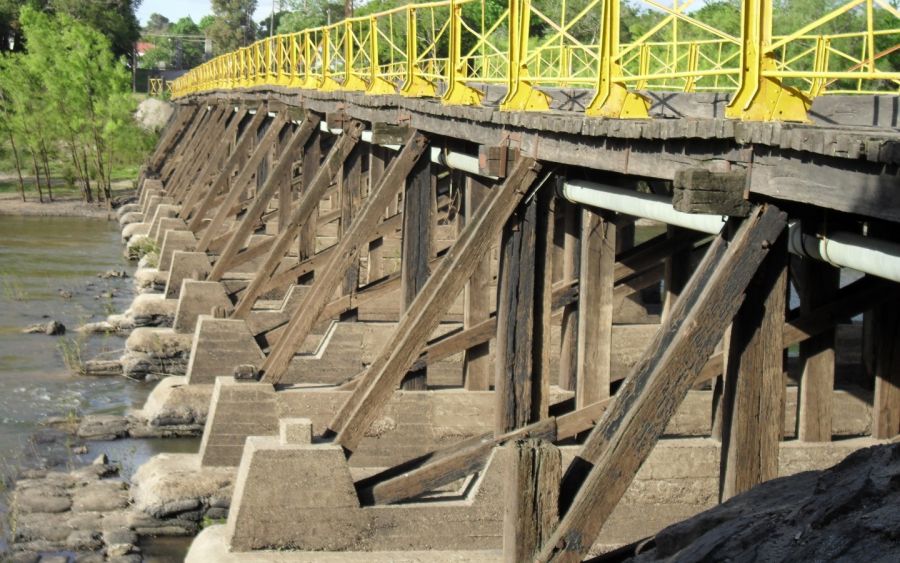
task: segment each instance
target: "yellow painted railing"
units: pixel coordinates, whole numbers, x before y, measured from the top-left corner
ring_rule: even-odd
[[[347,91],[438,98],[447,105],[475,105],[482,102],[490,85],[506,86],[499,108],[510,111],[544,111],[550,108],[552,89],[560,88],[594,90],[594,96],[585,111],[588,115],[623,118],[647,118],[649,101],[641,91],[726,92],[732,95],[726,116],[739,119],[805,121],[812,98],[829,94],[900,94],[900,77],[894,53],[900,51],[900,15],[890,0],[850,0],[784,36],[772,35],[772,0],[742,0],[741,31],[737,37],[693,17],[696,0],[634,0],[630,2],[658,15],[656,22],[637,38],[621,43],[621,0],[561,0],[539,10],[528,0],[510,0],[499,13],[482,0],[442,0],[434,2],[406,5],[375,14],[350,18],[333,24],[269,38],[212,59],[171,83],[174,98],[202,92],[265,85],[275,85],[324,91]],[[829,34],[822,31],[829,25],[850,20],[864,23],[861,29]]]

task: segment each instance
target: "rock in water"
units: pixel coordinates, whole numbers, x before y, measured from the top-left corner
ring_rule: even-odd
[[[665,560],[683,562],[712,561],[900,561],[900,443],[872,447],[854,452],[838,465],[823,471],[811,471],[766,482],[712,509],[663,530],[654,537],[655,546],[628,560],[643,563]]]
[[[63,324],[57,321],[51,321],[49,322],[32,325],[23,330],[24,333],[33,334],[44,334],[53,336],[65,334],[66,328]]]

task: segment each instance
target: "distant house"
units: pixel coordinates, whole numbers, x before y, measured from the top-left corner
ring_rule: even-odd
[[[152,43],[142,41],[138,41],[136,45],[136,54],[138,58],[142,58],[146,53],[155,48],[155,45]]]

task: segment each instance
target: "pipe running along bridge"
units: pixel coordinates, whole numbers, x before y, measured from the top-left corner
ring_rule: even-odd
[[[635,1],[658,16],[641,36],[622,42],[619,0],[564,1],[539,7],[525,0],[494,6],[473,0],[408,5],[254,43],[201,65],[170,84],[178,108],[142,175],[138,226],[125,231],[161,247],[155,282],[177,306],[172,331],[192,337],[185,384],[212,390],[198,467],[239,467],[227,525],[204,530],[188,558],[215,553],[227,560],[275,553],[266,550],[460,553],[504,560],[572,561],[584,559],[648,476],[682,435],[704,436],[719,462],[707,483],[720,483],[708,498],[726,499],[776,475],[798,450],[810,461],[834,451],[833,435],[856,435],[863,446],[900,434],[900,298],[900,251],[898,11],[888,0],[852,0],[781,35],[774,35],[772,0],[743,0],[737,36],[698,20],[691,1]],[[702,429],[683,430],[690,412],[708,422]],[[844,403],[848,387],[868,389],[855,404]],[[866,413],[861,427],[845,420],[857,408]]]

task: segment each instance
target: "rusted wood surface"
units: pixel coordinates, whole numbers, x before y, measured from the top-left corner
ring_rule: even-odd
[[[432,274],[386,344],[383,352],[375,361],[329,425],[330,433],[336,435],[335,442],[351,453],[356,447],[371,423],[379,415],[408,368],[414,361],[428,337],[461,291],[477,264],[486,254],[506,220],[516,207],[532,184],[540,170],[540,165],[532,159],[525,158],[520,161],[502,186],[494,190],[472,222],[467,225],[445,258]]]
[[[668,319],[664,321],[642,360],[625,380],[610,409],[590,434],[581,451],[567,471],[561,488],[562,520],[537,560],[542,561],[580,561],[594,542],[601,528],[629,485],[698,375],[741,303],[745,289],[774,241],[786,226],[786,216],[773,206],[757,207],[743,223],[730,243],[720,235],[713,242]]]

